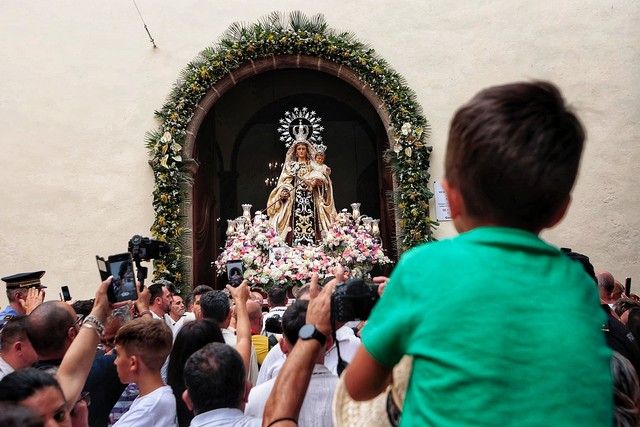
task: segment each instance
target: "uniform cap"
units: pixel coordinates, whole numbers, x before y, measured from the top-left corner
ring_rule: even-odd
[[[6,284],[7,289],[30,288],[30,287],[47,288],[41,284],[40,280],[45,273],[45,271],[38,271],[34,272],[19,273],[14,275],[8,276],[1,278]]]

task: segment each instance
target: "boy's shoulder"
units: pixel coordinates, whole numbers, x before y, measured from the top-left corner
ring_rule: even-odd
[[[167,385],[160,387],[144,396],[139,396],[133,404],[137,403],[136,408],[142,411],[153,410],[158,407],[165,405],[169,402],[173,402],[175,405],[175,398],[173,395],[171,387]],[[134,408],[134,405],[131,406]]]

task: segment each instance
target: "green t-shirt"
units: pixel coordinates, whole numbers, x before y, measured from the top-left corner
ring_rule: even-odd
[[[481,227],[451,239],[419,246],[405,254],[394,271],[383,296],[374,309],[363,332],[363,346],[382,365],[393,366],[405,353],[414,356],[414,364],[401,419],[401,426],[601,426],[611,425],[613,417],[613,391],[609,365],[611,356],[602,331],[605,315],[600,306],[595,284],[578,264],[531,233],[522,230],[497,227]]]

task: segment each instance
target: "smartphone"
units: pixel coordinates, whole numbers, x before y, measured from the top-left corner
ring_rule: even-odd
[[[631,278],[629,277],[627,277],[625,281],[625,295],[628,297],[630,295],[631,291]]]
[[[107,291],[108,301],[113,303],[137,299],[137,295],[134,266],[131,254],[129,252],[110,256],[106,260],[99,256],[95,256],[102,281],[106,280],[110,276],[114,277]]]
[[[71,300],[72,298],[70,294],[69,287],[67,286],[61,286],[61,299],[66,302]]]
[[[228,282],[233,286],[238,286],[242,283],[243,279],[243,262],[240,260],[232,260],[227,262],[226,266]]]

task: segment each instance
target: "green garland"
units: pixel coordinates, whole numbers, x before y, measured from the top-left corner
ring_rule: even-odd
[[[297,11],[286,17],[278,13],[273,13],[254,24],[246,26],[236,23],[231,26],[217,44],[202,51],[196,60],[188,64],[180,79],[174,86],[165,105],[155,114],[161,123],[158,129],[148,134],[147,143],[152,158],[151,163],[155,179],[153,198],[155,218],[151,231],[154,238],[168,242],[172,248],[171,254],[155,262],[154,278],[166,278],[180,286],[184,285],[185,257],[183,244],[186,231],[183,209],[187,202],[186,196],[190,178],[182,153],[187,127],[198,103],[218,81],[250,60],[256,60],[274,55],[299,54],[320,57],[349,67],[382,99],[391,119],[391,148],[385,152],[385,158],[393,173],[397,184],[394,197],[399,217],[400,252],[420,243],[433,240],[433,230],[437,224],[429,215],[429,200],[433,195],[428,186],[430,176],[428,172],[431,147],[426,145],[430,126],[416,101],[415,95],[401,76],[371,49],[346,32],[338,33],[328,27],[322,14],[310,18]]]

